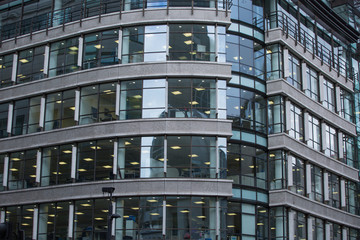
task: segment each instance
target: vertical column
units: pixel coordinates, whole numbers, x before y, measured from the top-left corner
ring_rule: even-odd
[[[311,193],[311,185],[312,187],[311,183],[312,179],[311,178],[311,163],[310,165],[307,161],[305,168],[306,166],[306,176],[305,174],[306,180],[306,193],[308,197]]]
[[[74,120],[77,122],[79,122],[79,118],[80,106],[80,92],[81,91],[77,90],[75,92],[75,105]]]
[[[18,57],[18,53],[15,53],[13,56],[12,72],[11,80],[13,83],[14,84],[16,83],[17,73]]]
[[[346,180],[342,179],[340,181],[340,192],[341,208],[345,208],[346,206],[346,188],[345,181]]]
[[[11,134],[12,125],[13,115],[13,111],[14,107],[13,103],[10,103],[8,109],[8,114],[7,129],[7,133],[10,134]]]
[[[5,211],[1,210],[3,211],[0,211],[0,223],[5,223],[5,218],[6,214],[5,216]]]
[[[7,156],[9,155],[5,156],[4,161],[4,165],[3,180],[3,185],[6,189],[8,180],[9,168],[9,156]]]
[[[167,173],[167,159],[168,161],[167,152],[167,136],[165,136],[164,143],[164,177],[166,177]]]
[[[284,75],[283,75],[285,79],[289,77],[290,74],[289,69],[289,59],[288,61],[289,54],[289,50],[286,48],[284,48],[283,51],[283,61]]]
[[[216,23],[215,30],[215,61],[217,62],[219,61],[218,52],[219,51],[218,46],[219,42],[218,33],[218,26]]]
[[[291,129],[291,103],[287,98],[285,101],[285,119],[286,131],[288,134]]]
[[[289,188],[293,186],[293,173],[292,164],[293,158],[289,153],[287,156],[287,187]]]
[[[307,240],[313,240],[312,226],[313,222],[314,219],[309,216],[307,216]]]
[[[347,230],[344,226],[342,229],[342,240],[347,240],[348,239],[347,234]]]
[[[288,225],[289,233],[288,239],[290,240],[294,240],[295,229],[294,228],[294,219],[295,215],[294,211],[290,210],[289,211],[288,213],[289,221]]]
[[[305,93],[305,89],[306,91],[308,87],[307,84],[308,86],[307,75],[307,66],[305,61],[303,59],[301,63],[301,67],[302,77],[301,75],[302,83],[302,89]]]
[[[220,239],[219,235],[220,237],[220,203],[218,197],[216,200],[216,227],[215,225],[216,229],[216,239]]]
[[[114,179],[116,179],[117,172],[118,166],[117,167],[118,151],[118,141],[117,138],[114,142],[113,157],[114,155],[113,160],[113,171]]]
[[[220,177],[219,176],[219,160],[220,162],[219,157],[219,141],[217,137],[216,142],[216,160],[215,158],[216,164],[215,163],[216,173],[216,178]],[[210,161],[210,165],[211,163],[213,161]]]
[[[319,74],[319,99],[321,104],[324,100],[325,96],[324,81],[324,76],[321,74]]]
[[[68,238],[70,239],[74,238],[72,237],[73,235],[73,229],[74,225],[73,227],[74,219],[74,203],[71,203],[69,206],[69,212],[68,229]]]
[[[328,178],[328,174],[325,170],[323,173],[324,189],[324,201],[329,201],[329,187]]]
[[[309,114],[306,109],[302,112],[304,112],[304,140],[306,144],[307,144],[307,143],[309,139],[309,123],[308,118],[309,120]]]
[[[331,229],[330,230],[330,226],[331,228],[330,223],[326,223],[325,226],[325,240],[330,240],[331,239],[330,236],[330,231]]]
[[[339,114],[341,114],[341,93],[340,88],[338,84],[336,84],[335,87],[335,91],[336,107],[336,112]]]
[[[338,153],[339,159],[343,159],[344,157],[344,150],[343,137],[343,133],[339,131],[338,132]]]
[[[76,179],[77,157],[77,148],[74,144],[72,147],[72,160],[71,165],[72,163],[71,168],[71,177],[74,181]]]
[[[164,198],[163,203],[163,214],[162,227],[162,231],[163,239],[165,239],[166,233],[166,201]]]
[[[47,77],[49,72],[49,61],[50,49],[49,45],[47,45],[45,46],[44,61],[44,67],[43,71],[44,77]]]
[[[41,163],[42,153],[40,149],[38,150],[37,151],[37,156],[36,171],[36,182],[38,185],[39,186],[40,186],[40,182],[41,170]]]
[[[327,139],[326,135],[327,137],[326,130],[326,123],[323,121],[321,121],[321,134],[322,146],[321,144],[322,149],[321,149],[324,153],[327,148]]]
[[[115,109],[115,113],[117,117],[119,117],[120,107],[120,85],[118,82],[116,85],[116,98]]]
[[[170,58],[169,54],[169,50],[170,44],[169,45],[170,41],[169,36],[170,33],[169,24],[167,24],[166,39],[166,59],[169,60]]]
[[[118,32],[118,51],[117,56],[119,61],[121,62],[122,56],[122,34],[123,36],[122,28],[120,28]]]
[[[82,68],[82,61],[83,57],[82,59],[83,53],[83,46],[84,40],[82,36],[80,38],[79,36],[78,45],[79,43],[78,50],[79,48],[78,52],[78,56],[77,63],[78,67]]]
[[[45,107],[46,101],[45,97],[43,97],[41,98],[40,109],[40,113],[39,126],[42,128],[44,128],[45,111]]]
[[[115,236],[115,231],[116,233],[115,229],[116,225],[116,219],[115,217],[112,221],[112,231],[111,235],[114,236]],[[116,212],[116,202],[112,202],[111,205],[112,203],[112,214],[115,214]]]
[[[38,223],[38,218],[39,214],[38,214],[39,212],[37,207],[34,208],[33,217],[33,224],[32,239],[37,239]]]

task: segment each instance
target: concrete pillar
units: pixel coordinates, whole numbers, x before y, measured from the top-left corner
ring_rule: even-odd
[[[18,53],[15,53],[13,56],[12,72],[11,81],[14,83],[16,83],[17,73],[18,57]]]
[[[76,146],[72,146],[72,160],[71,165],[72,163],[71,168],[71,177],[72,179],[76,179],[77,162],[77,148]]]
[[[289,153],[287,156],[287,187],[289,188],[293,186],[293,170],[292,166],[293,160],[294,156],[293,158]]]
[[[39,126],[42,128],[44,128],[44,123],[45,113],[45,109],[46,101],[45,97],[43,97],[41,98],[40,107],[40,113]]]
[[[311,176],[311,164],[310,164],[307,162],[305,166],[306,170],[306,176],[305,174],[306,180],[306,194],[308,197],[311,193],[311,188],[312,184],[311,186],[312,181]]]
[[[328,177],[328,173],[324,171],[323,173],[324,189],[324,201],[329,201],[329,186]]]
[[[77,123],[79,120],[80,100],[80,92],[81,91],[77,90],[75,92],[75,106],[74,119]]]
[[[320,149],[324,152],[327,148],[326,128],[326,123],[323,121],[321,121],[321,133],[322,149]]]
[[[3,210],[1,211],[0,212],[0,223],[4,223],[6,218],[5,215],[6,217],[5,211]]]
[[[13,113],[14,106],[13,103],[10,103],[8,109],[8,114],[7,129],[7,133],[10,134],[11,134],[12,127]]]
[[[324,86],[324,76],[321,74],[319,74],[319,99],[321,104],[324,100],[325,91]]]
[[[117,117],[119,117],[120,107],[120,85],[118,82],[116,85],[116,98],[115,109],[115,113]]]
[[[308,89],[307,74],[308,76],[307,71],[307,65],[305,61],[303,60],[302,59],[301,65],[301,69],[302,77],[301,75],[302,83],[302,89],[304,92]]]
[[[283,61],[284,75],[283,75],[285,79],[289,77],[290,76],[289,67],[289,50],[286,48],[284,48],[283,51]]]
[[[119,29],[118,34],[118,51],[117,56],[120,61],[121,61],[122,57],[122,38],[123,32],[122,34],[122,29]]]
[[[114,142],[113,153],[114,157],[113,158],[113,172],[114,178],[116,178],[118,166],[117,167],[118,157],[118,140],[115,140]]]
[[[307,217],[307,240],[313,240],[312,226],[314,219],[312,217],[308,216]]]
[[[43,67],[44,65],[43,71],[44,77],[47,77],[49,74],[49,62],[50,48],[47,44],[45,47],[44,59],[44,63]]]
[[[288,134],[291,129],[291,103],[287,98],[285,101],[285,129]]]
[[[78,52],[77,66],[81,68],[82,67],[83,53],[84,50],[83,45],[84,45],[84,41],[83,37],[79,37],[78,44],[79,44],[78,49],[79,49]]]
[[[294,240],[295,229],[294,228],[294,222],[295,212],[291,210],[289,210],[288,217],[289,217],[288,222],[289,235],[288,238],[290,240]]]
[[[35,240],[37,239],[38,223],[38,218],[39,212],[37,207],[34,208],[33,217],[33,224],[32,239]]]
[[[346,188],[345,181],[346,180],[342,179],[340,181],[340,197],[341,207],[344,208],[346,207]]]
[[[9,172],[9,157],[7,156],[5,156],[4,161],[4,165],[3,180],[3,186],[6,187],[7,187],[8,178]]]
[[[331,224],[330,223],[326,223],[325,226],[325,240],[330,240],[331,238],[330,239],[331,232],[330,234],[330,229],[331,225],[330,227]]]
[[[338,132],[338,153],[339,159],[343,159],[344,157],[344,150],[343,137],[343,133],[339,131]]]
[[[37,160],[36,167],[37,165],[36,170],[36,183],[39,184],[38,186],[40,186],[40,180],[41,180],[40,178],[41,174],[40,170],[41,172],[41,162],[42,154],[41,150],[37,150]]]
[[[307,143],[309,139],[309,114],[305,109],[304,112],[304,141],[307,145]]]
[[[68,230],[68,238],[71,239],[73,238],[74,220],[74,205],[72,202],[69,206],[69,213]],[[123,216],[122,214],[121,216]]]
[[[336,108],[336,113],[341,114],[341,101],[340,92],[340,88],[336,83],[335,88],[335,92]]]

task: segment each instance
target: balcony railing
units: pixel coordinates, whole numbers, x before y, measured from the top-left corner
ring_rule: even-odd
[[[332,69],[337,71],[338,75],[342,75],[347,78],[353,81],[358,81],[358,74],[354,72],[354,69],[350,67],[350,66],[346,59],[339,54],[341,46],[336,53],[333,49],[335,49],[334,45],[329,44],[327,45],[324,44],[325,41],[319,37],[314,33],[305,28],[306,27],[299,26],[298,22],[288,16],[288,14],[281,12],[274,12],[266,18],[266,30],[277,28],[281,28],[283,34],[294,39],[296,44],[300,44],[308,51],[313,54],[313,58],[318,57],[321,61],[322,64],[327,64],[330,70]]]
[[[191,7],[192,13],[193,13],[194,8],[209,8],[224,9],[226,10],[226,15],[232,4],[232,0],[119,0],[100,0],[90,3],[86,0],[82,0],[82,4],[73,5],[60,9],[40,14],[31,18],[22,19],[16,22],[10,24],[6,24],[0,27],[0,44],[4,40],[17,37],[23,35],[28,34],[32,35],[36,31],[42,30],[61,25],[65,28],[65,24],[74,21],[80,21],[80,25],[83,19],[97,16],[101,22],[101,16],[108,13],[119,12],[120,19],[122,12],[138,9],[142,9],[144,15],[145,9],[155,8],[184,7]]]

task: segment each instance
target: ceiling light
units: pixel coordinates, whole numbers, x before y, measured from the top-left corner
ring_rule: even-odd
[[[191,37],[192,35],[192,33],[184,33],[182,34],[186,37]]]
[[[179,146],[171,146],[172,149],[177,150],[181,149],[181,147]]]
[[[170,92],[174,95],[179,95],[183,93],[180,91],[172,91],[174,92]]]

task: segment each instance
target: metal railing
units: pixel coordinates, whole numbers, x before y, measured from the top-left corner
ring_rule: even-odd
[[[273,29],[278,27],[282,29],[282,33],[287,37],[291,37],[295,40],[295,44],[300,44],[304,47],[304,51],[312,52],[313,60],[316,56],[321,60],[321,64],[327,64],[330,70],[337,70],[338,75],[342,75],[347,78],[353,81],[358,81],[358,74],[355,74],[353,68],[351,68],[345,58],[339,55],[339,50],[336,53],[334,45],[328,44],[324,44],[325,40],[322,39],[315,34],[310,34],[308,29],[305,27],[299,26],[298,22],[291,18],[286,14],[282,12],[274,12],[266,17],[266,31]]]
[[[119,19],[123,11],[127,11],[139,9],[143,9],[143,16],[146,9],[155,8],[184,7],[191,7],[193,13],[194,8],[200,7],[201,8],[208,8],[225,9],[227,14],[232,5],[232,0],[135,0],[127,1],[122,0],[118,1],[112,0],[100,0],[94,3],[90,3],[86,0],[82,0],[82,3],[55,10],[50,12],[43,13],[33,17],[20,20],[10,24],[6,24],[0,27],[0,44],[4,40],[17,37],[22,35],[29,34],[32,38],[32,34],[37,31],[46,29],[47,32],[49,28],[61,25],[65,28],[65,24],[74,21],[80,21],[80,26],[83,19],[97,16],[100,23],[102,14],[117,12],[119,12]]]

